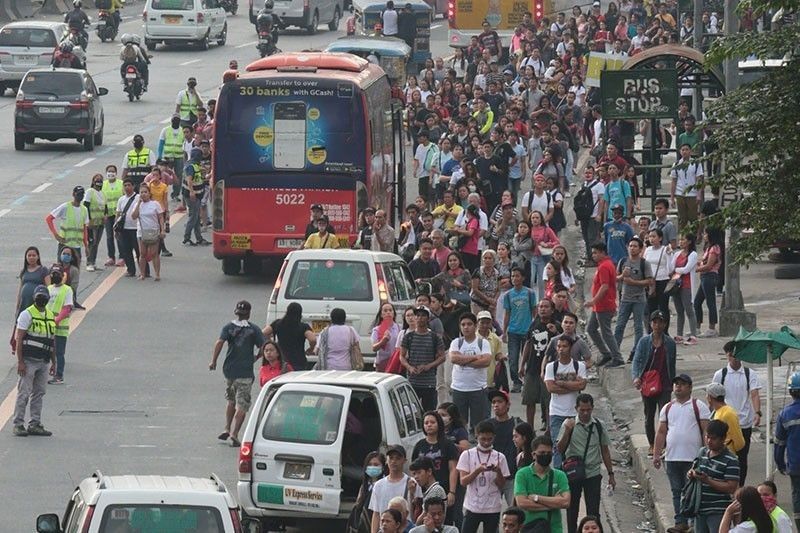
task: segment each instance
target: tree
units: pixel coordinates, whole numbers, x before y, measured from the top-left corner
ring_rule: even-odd
[[[707,118],[713,132],[713,141],[718,145],[712,155],[713,160],[722,159],[725,163],[722,172],[706,179],[705,183],[715,189],[734,187],[745,194],[741,200],[725,207],[708,222],[717,227],[736,226],[745,230],[742,238],[731,244],[736,263],[750,264],[776,242],[788,238],[800,241],[800,107],[796,91],[800,84],[800,56],[797,52],[800,41],[800,0],[746,0],[739,3],[739,13],[750,8],[756,15],[767,12],[770,16],[782,8],[787,16],[766,33],[746,32],[717,39],[706,55],[707,69],[729,58],[786,59],[786,65],[770,71],[760,79],[728,93],[709,106]]]

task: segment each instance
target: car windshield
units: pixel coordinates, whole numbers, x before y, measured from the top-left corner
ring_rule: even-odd
[[[174,10],[189,11],[193,9],[194,5],[194,0],[153,0],[152,5],[152,9],[157,10]]]
[[[83,91],[83,87],[81,76],[73,72],[34,72],[28,74],[25,79],[21,88],[25,94],[77,95]]]
[[[98,532],[103,533],[140,533],[160,531],[174,533],[192,532],[215,533],[221,533],[225,531],[221,516],[217,508],[207,507],[176,505],[156,505],[111,505],[106,507]]]
[[[291,300],[323,300],[346,301],[372,301],[372,290],[367,262],[358,261],[343,261],[319,259],[317,260],[300,260],[295,263],[292,269],[284,298]]]
[[[268,440],[275,441],[324,445],[333,444],[337,439],[344,401],[343,396],[296,391],[288,391],[281,394],[275,399],[263,428],[263,437]]]
[[[41,47],[54,49],[57,44],[54,33],[48,29],[22,28],[11,28],[5,27],[0,32],[0,47],[7,47],[11,46],[18,47]]]

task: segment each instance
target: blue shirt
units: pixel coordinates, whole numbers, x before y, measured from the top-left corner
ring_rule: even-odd
[[[617,222],[612,220],[604,225],[603,232],[606,243],[608,254],[615,266],[624,258],[628,256],[627,247],[628,243],[635,234],[631,226],[625,222]]]
[[[526,335],[532,321],[537,302],[536,294],[531,289],[524,287],[518,290],[512,287],[506,294],[503,299],[503,306],[509,317],[508,333],[512,333],[522,335]]]
[[[460,160],[450,159],[444,163],[441,170],[441,174],[447,176],[452,176],[454,169],[460,166]]]
[[[800,400],[796,399],[782,410],[778,416],[775,429],[775,435],[774,454],[776,465],[781,472],[785,472],[791,475],[800,475]]]
[[[605,192],[605,200],[607,204],[607,219],[613,219],[612,208],[615,204],[620,204],[623,208],[623,217],[629,217],[627,199],[632,197],[631,188],[630,184],[624,180],[620,179],[616,181],[611,181],[606,185]]]

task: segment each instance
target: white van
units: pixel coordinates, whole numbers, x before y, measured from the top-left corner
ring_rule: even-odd
[[[154,50],[158,43],[171,44],[185,44],[192,43],[197,44],[201,50],[207,49],[210,41],[215,41],[220,46],[225,45],[227,38],[227,23],[225,10],[219,6],[218,0],[147,0],[143,13],[143,17],[145,33],[145,44],[148,50]]]
[[[330,31],[337,30],[344,11],[343,0],[274,0],[273,13],[279,16],[283,27],[294,26],[305,29],[310,34],[315,34],[320,23],[325,23]],[[263,0],[249,0],[249,10],[251,23],[255,23],[256,15],[263,6]]]
[[[243,519],[251,518],[261,521],[264,529],[316,519],[346,519],[354,505],[363,476],[363,464],[367,453],[377,450],[385,452],[390,445],[403,445],[409,461],[415,443],[423,437],[423,409],[406,378],[393,374],[352,371],[307,371],[284,374],[265,384],[250,411],[250,416],[243,434],[239,457],[237,490]]]
[[[362,250],[307,249],[290,252],[284,261],[274,286],[267,308],[267,323],[283,317],[289,304],[293,302],[299,303],[303,309],[303,321],[309,323],[314,333],[318,333],[330,324],[330,311],[335,308],[343,308],[346,313],[346,323],[356,329],[360,336],[360,347],[366,363],[374,362],[371,337],[372,326],[381,304],[387,302],[394,304],[397,312],[397,322],[401,325],[404,310],[413,304],[416,293],[415,282],[404,260],[393,253]],[[310,356],[309,361],[316,361],[316,356]]]

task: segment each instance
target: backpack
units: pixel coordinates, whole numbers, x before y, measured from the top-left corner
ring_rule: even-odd
[[[576,194],[573,200],[573,209],[578,221],[584,222],[590,220],[593,212],[597,203],[593,198],[592,188],[600,181],[596,179],[589,184],[582,187]]]
[[[696,399],[692,398],[692,403],[696,421],[699,429],[701,438],[701,443],[703,440],[703,433],[700,416],[698,404]],[[666,406],[665,411],[665,423],[668,430],[668,418],[669,412],[671,408],[675,402],[674,400],[669,402]]]
[[[528,194],[528,211],[531,212],[535,194],[533,188]],[[548,212],[551,204],[551,196],[548,191],[544,191],[545,195],[547,199],[547,210]],[[548,214],[545,211],[544,215]]]
[[[747,389],[748,397],[750,392],[750,370],[748,367],[744,367],[744,371],[746,378]],[[720,384],[723,385],[725,384],[725,380],[728,372],[727,366],[722,369],[721,380]]]
[[[138,55],[134,46],[130,44],[126,44],[122,51],[122,57],[125,62],[136,62],[138,58]]]
[[[478,342],[478,346],[479,350],[483,351],[483,338],[478,335],[477,337],[476,335]],[[463,336],[460,336],[458,342],[458,346],[459,350],[460,350],[465,340]]]

